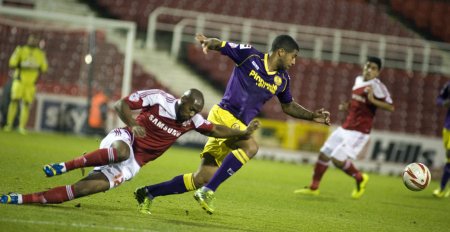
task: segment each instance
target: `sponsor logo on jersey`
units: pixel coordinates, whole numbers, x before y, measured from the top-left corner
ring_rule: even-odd
[[[230,42],[228,43],[231,48],[235,48],[239,46],[239,45],[235,43]]]
[[[366,99],[362,96],[356,94],[352,94],[352,99],[353,99],[360,102],[365,103],[366,103]]]
[[[247,44],[240,44],[239,47],[241,49],[250,49],[251,47],[251,45]]]
[[[179,137],[181,134],[182,133],[177,130],[169,127],[164,123],[162,122],[157,118],[153,115],[152,114],[149,116],[149,120],[156,126],[162,130],[176,137]]]
[[[253,61],[250,63],[257,69],[255,70],[259,70],[261,68],[255,63],[257,62]]]
[[[256,82],[255,84],[259,87],[265,89],[266,89],[272,93],[273,94],[275,94],[278,88],[279,87],[275,84],[272,84],[265,81],[255,70],[251,70],[249,74],[249,77],[252,77]]]

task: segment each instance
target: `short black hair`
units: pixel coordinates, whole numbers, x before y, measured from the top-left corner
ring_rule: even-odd
[[[275,51],[282,48],[286,50],[287,52],[291,52],[295,50],[300,51],[299,45],[297,43],[291,36],[287,35],[280,35],[276,37],[272,43],[271,51]]]
[[[379,57],[369,56],[368,56],[367,60],[368,62],[372,62],[376,64],[377,64],[379,70],[381,70],[382,66],[382,62],[380,58]]]

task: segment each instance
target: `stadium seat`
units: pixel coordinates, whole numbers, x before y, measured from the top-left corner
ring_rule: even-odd
[[[404,70],[389,68],[384,68],[380,78],[390,91],[393,98],[396,110],[393,114],[379,109],[374,124],[374,129],[435,136],[440,135],[441,125],[445,116],[445,110],[435,104],[435,100],[440,89],[448,79],[444,76],[439,74],[431,74],[424,76],[419,72],[408,73]],[[338,103],[350,100],[350,91],[354,83],[354,78],[361,73],[361,65],[341,63],[335,64],[325,61],[317,61],[306,59],[299,59],[290,72],[291,80],[291,92],[295,100],[309,109],[317,109],[323,107],[331,111],[332,123],[339,124],[343,122],[345,114],[338,111]],[[224,90],[234,64],[228,58],[217,53],[210,53],[206,57],[198,46],[190,45],[188,49],[188,62],[198,69],[209,79],[221,84],[220,90]],[[289,117],[282,113],[277,99],[272,99],[263,107],[261,115],[268,118],[284,120]],[[221,71],[217,72],[218,67]],[[220,68],[222,66],[227,68]]]

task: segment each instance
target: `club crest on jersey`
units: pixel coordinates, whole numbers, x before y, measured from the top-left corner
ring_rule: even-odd
[[[240,125],[238,123],[234,123],[231,127],[233,129],[239,130],[240,129]]]
[[[130,95],[128,99],[130,100],[128,101],[134,102],[138,102],[140,98],[138,93],[134,93]]]
[[[150,122],[152,122],[155,126],[168,133],[176,137],[179,137],[181,134],[182,133],[177,130],[169,127],[164,123],[162,122],[157,118],[153,115],[150,115],[149,118]]]
[[[280,86],[282,84],[282,80],[281,77],[276,75],[274,78],[274,83],[278,86]]]

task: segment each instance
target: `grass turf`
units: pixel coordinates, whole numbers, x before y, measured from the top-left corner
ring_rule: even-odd
[[[434,199],[430,192],[439,185],[433,181],[427,190],[420,192],[411,192],[404,187],[400,177],[390,177],[371,174],[366,193],[359,201],[351,199],[350,194],[354,186],[354,181],[339,170],[330,168],[324,177],[321,187],[321,196],[309,197],[294,195],[292,190],[308,185],[313,170],[311,166],[273,162],[262,160],[253,160],[221,186],[216,193],[216,213],[209,216],[197,204],[190,193],[156,198],[152,207],[152,215],[141,215],[136,210],[136,204],[132,194],[135,188],[142,185],[159,183],[180,174],[195,171],[199,164],[198,150],[179,147],[173,147],[159,159],[146,165],[134,179],[113,190],[57,205],[0,205],[0,231],[197,231],[447,231],[450,227],[448,212],[450,208],[450,198]],[[0,168],[1,172],[0,193],[14,192],[27,193],[45,190],[52,187],[70,184],[81,178],[81,172],[76,170],[61,176],[46,178],[41,169],[45,163],[66,161],[85,152],[97,149],[100,139],[96,138],[71,136],[58,134],[35,133],[25,136],[15,133],[0,132]]]

